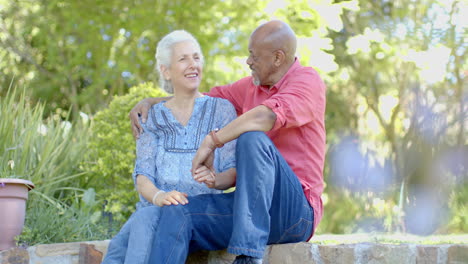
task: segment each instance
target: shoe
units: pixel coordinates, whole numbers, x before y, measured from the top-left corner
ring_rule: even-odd
[[[240,255],[236,257],[236,258],[232,264],[262,264],[263,262],[261,258],[257,258],[249,256],[244,255]]]

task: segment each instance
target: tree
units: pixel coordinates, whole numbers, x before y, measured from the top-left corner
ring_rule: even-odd
[[[203,87],[207,89],[215,84],[228,82],[211,61],[214,56],[223,56],[228,61],[233,55],[245,50],[250,31],[262,15],[260,11],[264,3],[250,0],[240,2],[207,0],[194,3],[183,1],[71,1],[63,0],[41,1],[12,1],[0,0],[0,7],[0,80],[0,87],[7,87],[13,79],[17,85],[28,86],[34,99],[47,101],[48,110],[65,109],[72,108],[74,115],[81,111],[93,113],[107,104],[112,95],[121,95],[127,92],[128,88],[143,81],[156,81],[154,56],[156,43],[166,34],[175,29],[185,29],[195,35],[202,47],[206,58]],[[249,9],[253,12],[238,12]]]
[[[467,30],[461,22],[462,1],[444,1],[422,0],[417,1],[360,1],[360,12],[345,12],[343,16],[344,30],[333,35],[336,59],[341,68],[332,75],[338,80],[329,87],[336,96],[335,101],[347,104],[351,119],[348,133],[357,134],[364,144],[372,161],[361,161],[369,166],[359,177],[373,177],[389,186],[386,193],[378,195],[376,191],[367,189],[361,191],[371,191],[375,197],[383,197],[396,206],[393,215],[386,228],[392,230],[409,231],[424,234],[434,232],[446,219],[437,217],[436,211],[445,212],[456,181],[461,182],[467,173],[466,160],[451,166],[443,158],[454,151],[466,156],[466,99],[463,69],[466,65],[467,46],[463,44],[463,36]],[[380,173],[372,175],[374,166],[387,167],[390,162],[393,177],[387,179]],[[426,226],[421,223],[421,217],[425,218]],[[423,207],[428,202],[430,206]],[[373,150],[376,154],[369,154]]]

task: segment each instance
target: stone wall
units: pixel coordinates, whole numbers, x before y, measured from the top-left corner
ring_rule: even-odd
[[[363,263],[404,264],[408,263],[423,264],[468,264],[468,244],[464,243],[456,244],[427,245],[411,244],[361,243],[325,245],[304,242],[300,243],[269,246],[264,257],[264,264],[298,264],[302,263],[319,264],[359,264]],[[98,264],[107,250],[108,240],[105,241],[94,241],[78,243],[70,243],[39,245],[26,248],[15,248],[0,252],[0,264]],[[200,252],[190,255],[187,264],[217,264],[232,263],[234,256],[224,251],[215,251],[213,252]]]

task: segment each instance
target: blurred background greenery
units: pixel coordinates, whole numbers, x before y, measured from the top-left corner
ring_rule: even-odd
[[[137,197],[131,178],[134,155],[134,145],[127,116],[128,111],[140,98],[163,93],[152,83],[157,83],[154,55],[156,45],[162,36],[176,29],[187,29],[199,40],[206,58],[202,90],[207,91],[211,86],[232,82],[250,73],[245,64],[249,34],[260,24],[271,19],[280,19],[290,24],[298,36],[298,56],[302,64],[315,67],[328,85],[326,121],[328,146],[325,173],[326,186],[324,195],[325,215],[316,233],[403,232],[424,235],[468,232],[467,74],[467,27],[468,2],[461,0],[351,0],[299,0],[185,1],[177,0],[89,1],[56,0],[42,1],[0,0],[0,177],[24,177],[32,180],[38,187],[30,193],[25,231],[19,241],[29,244],[106,239],[112,236],[133,210]]]

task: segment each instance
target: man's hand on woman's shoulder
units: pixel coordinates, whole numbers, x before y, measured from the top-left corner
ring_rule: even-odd
[[[142,122],[145,123],[147,119],[149,110],[150,110],[153,105],[158,103],[162,101],[170,99],[172,97],[159,97],[157,98],[147,98],[143,99],[134,106],[129,113],[129,117],[130,119],[132,132],[135,139],[138,139],[140,134],[143,133],[143,128],[140,123],[139,121],[139,117],[141,117]]]
[[[132,132],[135,139],[138,139],[140,134],[144,131],[140,123],[139,118],[141,115],[141,119],[143,123],[146,123],[148,113],[152,105],[148,100],[149,98],[142,100],[135,105],[129,113],[129,117],[130,119]]]

